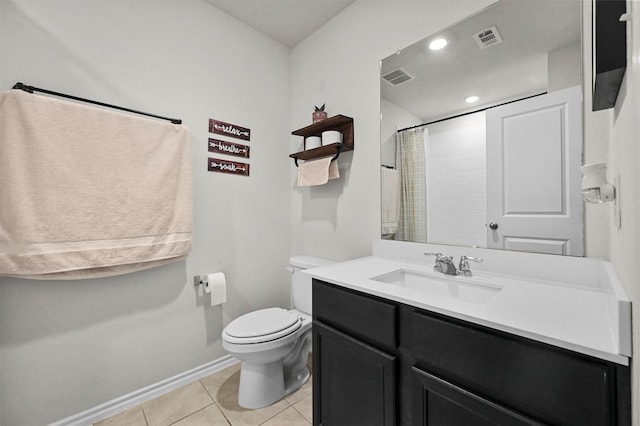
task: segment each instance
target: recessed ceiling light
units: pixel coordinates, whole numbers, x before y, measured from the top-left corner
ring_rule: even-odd
[[[443,38],[439,38],[430,42],[429,47],[432,50],[440,50],[446,46],[447,44],[447,40]]]
[[[478,101],[479,99],[479,97],[477,96],[470,96],[465,99],[465,101],[468,103],[474,103]]]

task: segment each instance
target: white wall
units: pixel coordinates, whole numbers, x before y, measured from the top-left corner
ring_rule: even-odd
[[[640,123],[637,116],[640,109],[640,28],[627,22],[627,68],[615,108],[595,112],[591,111],[592,99],[590,87],[592,82],[591,6],[591,1],[583,0],[584,18],[583,26],[584,36],[583,51],[585,127],[585,163],[603,162],[608,164],[608,179],[612,182],[616,176],[620,176],[620,185],[616,188],[618,200],[621,207],[621,228],[616,227],[613,203],[585,204],[586,222],[586,255],[611,261],[632,303],[633,354],[636,359],[640,353],[640,188],[638,165],[640,161],[640,149],[639,145]],[[640,425],[640,362],[632,362],[632,412],[634,425]],[[640,22],[640,1],[630,0],[627,4],[627,12],[631,14],[631,22]]]
[[[592,42],[592,21],[591,16],[592,0],[583,0],[583,28],[582,59],[583,73],[584,149],[584,164],[603,162],[607,164],[609,156],[609,111],[592,111],[592,93],[590,89],[592,82]],[[610,204],[593,204],[585,203],[585,256],[599,259],[610,260],[610,231],[609,227],[610,211]]]
[[[407,111],[388,101],[381,99],[380,103],[381,113],[381,139],[380,158],[381,164],[396,168],[396,136],[397,130],[406,128],[422,124],[423,120]]]
[[[45,424],[82,411],[224,356],[220,338],[221,329],[231,319],[254,308],[289,305],[288,274],[285,270],[290,252],[290,170],[288,138],[290,134],[290,50],[240,23],[201,0],[24,1],[3,0],[0,21],[0,89],[9,89],[16,81],[184,120],[192,134],[194,172],[194,250],[187,261],[120,277],[80,281],[34,281],[2,278],[0,282],[0,424],[13,426]],[[251,128],[251,177],[232,176],[206,172],[208,118],[216,118]],[[222,307],[208,307],[209,299],[195,295],[192,275],[223,270],[228,277],[228,302]]]
[[[429,243],[487,247],[487,235],[486,220],[487,216],[486,147],[486,113],[483,111],[435,123],[426,127],[427,173],[427,235]]]
[[[318,188],[294,188],[292,198],[292,252],[299,252],[341,260],[371,254],[371,240],[380,236],[380,60],[490,4],[493,0],[437,1],[377,1],[359,0],[294,48],[292,52],[292,114],[291,127],[295,129],[310,123],[313,106],[326,102],[329,116],[343,114],[354,118],[355,136],[355,151],[343,155],[339,161],[342,178]],[[292,136],[290,149],[293,153],[300,145],[300,139]],[[295,171],[291,170],[291,183],[295,186]]]
[[[549,52],[548,57],[548,92],[556,91],[580,85],[581,81],[582,55],[581,44],[578,42]]]
[[[615,108],[606,112],[610,124],[609,163],[608,177],[612,182],[615,176],[620,176],[620,183],[617,189],[617,194],[621,207],[621,228],[616,227],[612,206],[609,202],[610,216],[609,222],[610,232],[610,258],[632,302],[633,334],[633,351],[636,361],[640,355],[640,181],[640,172],[638,168],[640,164],[640,121],[638,117],[640,110],[640,28],[637,24],[640,20],[640,1],[634,0],[628,2],[627,11],[631,13],[631,23],[627,23],[627,67],[622,87],[617,99]],[[640,425],[640,361],[633,362],[633,425]]]

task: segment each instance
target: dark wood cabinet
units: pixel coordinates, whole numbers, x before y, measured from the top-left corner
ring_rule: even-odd
[[[314,424],[319,425],[485,425],[631,425],[630,368],[625,366],[486,327],[319,281],[314,279],[313,289],[314,381]]]
[[[616,392],[615,373],[616,365],[537,342],[430,313],[414,312],[413,317],[413,350],[416,356],[416,363],[428,370],[461,384],[478,394],[496,396],[499,400],[523,413],[528,413],[548,424],[598,425],[615,424],[615,408],[611,403],[610,396]]]
[[[435,426],[440,425],[480,426],[489,425],[538,425],[542,424],[507,408],[483,398],[462,388],[414,367],[413,417],[415,425]]]
[[[390,426],[395,424],[395,367],[396,357],[388,354],[336,330],[317,322],[314,326],[314,346],[317,350],[313,358],[314,382],[314,406],[314,423],[327,426],[352,425],[372,426],[377,425],[385,425]]]

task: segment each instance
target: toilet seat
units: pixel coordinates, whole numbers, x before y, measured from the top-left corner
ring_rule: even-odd
[[[265,342],[275,340],[288,335],[299,329],[302,325],[302,320],[301,318],[282,308],[268,308],[248,313],[232,321],[223,331],[223,339],[229,343],[242,344],[252,344]]]

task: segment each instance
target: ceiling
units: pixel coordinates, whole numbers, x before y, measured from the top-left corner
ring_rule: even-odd
[[[382,75],[401,68],[414,79],[393,86],[385,81],[381,81],[381,94],[383,98],[427,122],[548,91],[548,53],[580,43],[581,25],[581,1],[540,0],[534,1],[503,0],[468,18],[384,59],[382,65]],[[503,39],[501,43],[482,49],[471,36],[492,26],[496,27]],[[430,51],[426,45],[437,36],[449,39],[449,45],[440,51]],[[463,101],[470,95],[480,96],[480,101],[472,106]]]
[[[290,48],[295,46],[337,15],[356,0],[206,0],[207,2],[242,22]]]
[[[505,99],[522,97],[546,91],[547,52],[579,41],[580,27],[580,1],[539,0],[531,2],[504,0],[464,21],[442,31],[457,47],[435,55],[426,53],[423,41],[407,48],[383,61],[383,72],[403,67],[415,80],[393,87],[384,81],[381,89],[383,98],[426,120],[449,116],[475,107],[460,106],[457,99],[473,94],[482,95],[485,106]],[[258,31],[290,48],[294,47],[349,6],[356,0],[205,0],[210,4]],[[501,46],[479,50],[469,35],[495,24],[505,39]]]

